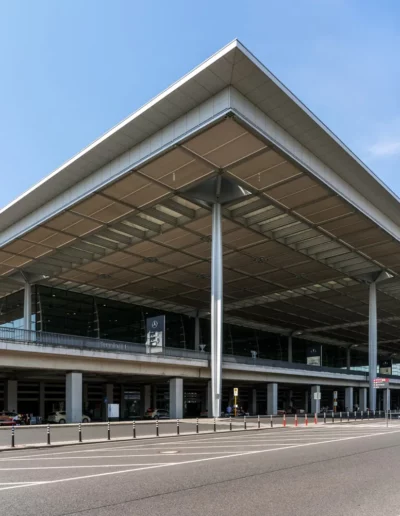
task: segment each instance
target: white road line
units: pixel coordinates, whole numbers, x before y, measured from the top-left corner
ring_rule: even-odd
[[[363,436],[353,436],[329,440],[322,442],[304,443],[291,446],[265,450],[257,450],[242,452],[234,454],[214,457],[208,457],[200,459],[195,459],[188,461],[177,462],[130,469],[125,470],[108,472],[89,475],[76,477],[70,477],[61,479],[42,481],[33,484],[15,485],[4,487],[0,487],[0,491],[20,488],[35,487],[39,486],[72,481],[103,477],[105,476],[118,475],[147,470],[168,467],[180,466],[184,465],[232,458],[271,452],[276,451],[282,451],[288,449],[329,444],[335,442],[341,442],[345,441],[392,434],[400,432],[399,430],[388,432],[377,433]]]
[[[85,465],[63,466],[46,466],[38,467],[6,468],[0,468],[0,472],[3,471],[16,471],[39,470],[49,470],[70,469],[93,468],[113,468],[124,467],[131,466],[129,467],[146,466],[150,466],[168,464],[164,462],[162,463],[147,463],[127,464],[95,465]],[[31,482],[17,482],[23,484]],[[5,483],[0,483],[1,486]]]

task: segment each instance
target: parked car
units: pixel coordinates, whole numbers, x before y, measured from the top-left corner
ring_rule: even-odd
[[[18,425],[22,424],[21,417],[18,413],[11,411],[2,411],[0,414],[0,426],[7,426]]]
[[[149,409],[144,416],[144,419],[169,419],[169,413],[167,410],[159,409]]]
[[[47,421],[48,423],[52,423],[65,424],[66,422],[66,412],[64,411],[57,411],[49,414]],[[90,417],[86,415],[82,415],[81,422],[83,423],[87,423],[91,421]]]

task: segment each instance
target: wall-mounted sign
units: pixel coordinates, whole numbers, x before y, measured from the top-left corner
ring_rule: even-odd
[[[314,344],[316,345],[311,345],[307,347],[307,365],[321,366],[322,364],[322,346],[319,344]]]
[[[146,349],[147,353],[162,353],[165,346],[165,315],[160,316],[150,317],[146,319]]]
[[[383,359],[379,361],[379,374],[388,375],[392,375],[392,359]]]
[[[108,419],[120,418],[119,417],[119,404],[108,404],[107,407]]]

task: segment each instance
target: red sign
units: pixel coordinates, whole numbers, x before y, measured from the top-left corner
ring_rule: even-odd
[[[384,388],[389,388],[389,379],[387,378],[375,378],[374,381],[374,387],[375,389]]]

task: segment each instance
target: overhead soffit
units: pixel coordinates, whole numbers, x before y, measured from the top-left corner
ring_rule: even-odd
[[[368,312],[368,288],[357,279],[363,274],[387,268],[396,277],[400,266],[399,244],[337,195],[298,168],[232,118],[228,118],[154,160],[46,222],[0,250],[0,295],[18,289],[10,279],[22,271],[30,277],[48,276],[41,284],[187,313],[209,309],[211,225],[210,209],[186,197],[186,192],[220,174],[243,187],[250,195],[223,206],[223,221],[225,311],[227,320],[239,319],[298,331],[366,320]],[[400,315],[400,289],[395,278],[379,288],[380,340],[390,341],[397,339],[399,323],[395,317]],[[347,342],[365,342],[367,329],[363,324],[345,328],[326,330],[330,337]]]

